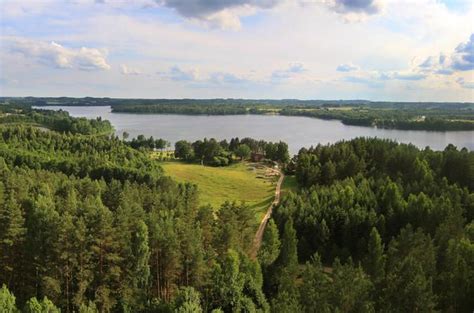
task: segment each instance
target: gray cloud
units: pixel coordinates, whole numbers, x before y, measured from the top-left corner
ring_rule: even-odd
[[[383,5],[382,1],[378,0],[335,0],[333,5],[336,11],[340,13],[362,13],[370,15],[379,13],[382,11]]]
[[[174,9],[182,15],[191,18],[201,18],[221,11],[226,9],[230,9],[246,5],[259,8],[272,8],[282,1],[280,0],[156,0],[157,3],[165,6]]]
[[[468,71],[474,69],[474,34],[471,34],[469,41],[465,43],[461,43],[456,49],[453,58],[453,69],[461,71]]]
[[[40,41],[35,41],[27,39],[17,38],[11,38],[7,40],[10,51],[24,55],[27,58],[35,60],[44,65],[61,69],[70,68],[87,71],[100,70],[108,70],[111,68],[106,59],[107,54],[106,51],[93,48],[84,47],[77,49],[67,48],[55,42],[48,43]]]

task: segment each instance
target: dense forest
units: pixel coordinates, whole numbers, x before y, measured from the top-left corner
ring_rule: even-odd
[[[361,138],[302,150],[290,160],[284,151],[286,144],[234,138],[227,144],[214,142],[208,146],[245,156],[251,151],[259,151],[269,157],[284,163],[288,176],[294,174],[299,186],[295,191],[286,193],[265,230],[262,247],[254,261],[249,255],[257,225],[253,212],[243,203],[223,203],[221,207],[199,206],[199,186],[177,183],[165,176],[158,161],[151,158],[148,150],[162,143],[142,137],[128,141],[98,131],[92,137],[87,129],[72,129],[77,119],[66,117],[74,121],[58,131],[40,129],[29,120],[0,124],[0,286],[0,311],[9,312],[128,312],[471,312],[474,305],[474,153],[449,145],[444,151],[420,150],[412,146],[384,140]],[[197,144],[181,142],[188,152],[202,158]],[[37,111],[45,119],[52,113]]]
[[[293,161],[292,168],[301,187],[298,193],[288,195],[274,211],[273,222],[267,230],[263,251],[266,259],[262,264],[266,294],[271,300],[272,307],[277,307],[279,312],[470,312],[474,307],[474,179],[474,153],[449,145],[442,153],[427,149],[422,151],[410,145],[402,145],[386,140],[360,138],[351,141],[301,150]]]

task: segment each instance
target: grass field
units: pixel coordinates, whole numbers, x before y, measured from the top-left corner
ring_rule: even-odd
[[[200,191],[200,200],[201,204],[211,204],[216,210],[224,201],[235,201],[239,202],[243,201],[255,210],[257,218],[259,221],[270,204],[273,200],[275,188],[275,178],[260,178],[264,176],[264,169],[253,169],[249,163],[239,163],[231,165],[227,167],[212,167],[195,164],[189,164],[176,161],[160,163],[165,171],[165,173],[180,182],[188,182],[197,184]]]

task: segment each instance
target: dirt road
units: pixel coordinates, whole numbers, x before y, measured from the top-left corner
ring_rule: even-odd
[[[251,258],[255,259],[260,248],[262,243],[263,234],[268,221],[271,216],[274,205],[275,207],[279,203],[280,199],[281,191],[281,186],[284,179],[284,174],[280,171],[280,176],[277,183],[275,193],[274,201],[270,205],[267,211],[260,224],[257,232],[255,236],[252,249],[250,255]]]

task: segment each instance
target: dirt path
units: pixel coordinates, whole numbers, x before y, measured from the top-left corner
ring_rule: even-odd
[[[274,201],[270,205],[267,211],[260,224],[257,232],[255,236],[252,249],[250,255],[251,258],[255,259],[260,248],[262,243],[263,234],[268,221],[271,216],[274,207],[278,204],[280,200],[281,190],[281,186],[284,179],[284,174],[280,171],[280,176],[277,183],[275,193]]]

